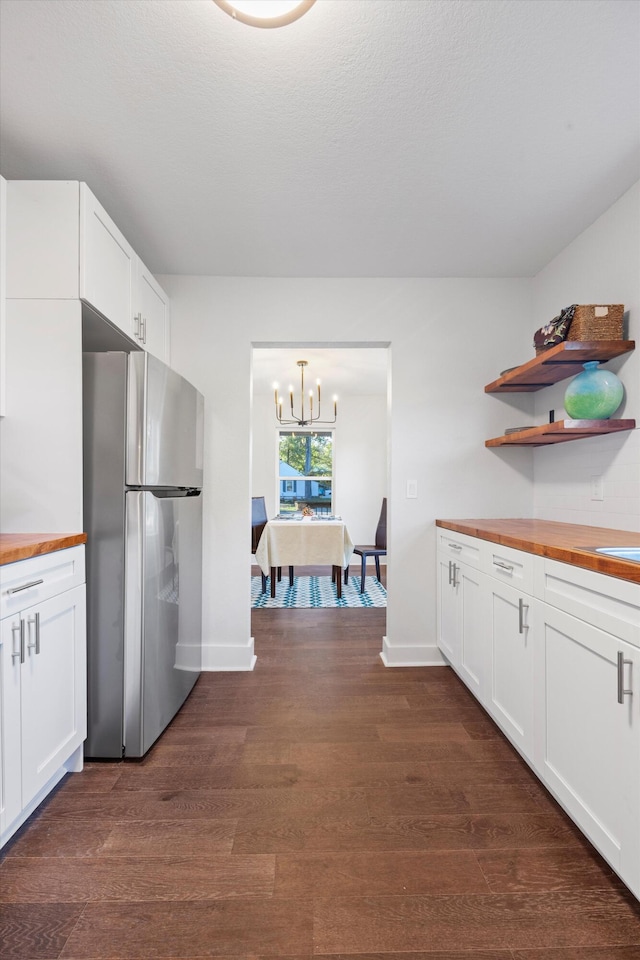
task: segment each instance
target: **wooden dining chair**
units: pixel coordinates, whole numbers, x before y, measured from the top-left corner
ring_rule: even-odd
[[[268,517],[266,509],[265,496],[252,497],[251,538],[251,552],[254,556],[260,539],[268,521]],[[267,577],[261,570],[261,592],[265,594],[267,587]],[[289,568],[289,582],[291,586],[293,585],[294,573],[294,569],[292,565]],[[277,577],[278,581],[281,579],[282,567],[277,567]]]
[[[376,576],[380,582],[380,557],[387,555],[387,498],[383,498],[381,511],[376,530],[375,537],[375,543],[372,545],[355,545],[353,553],[361,557],[361,578],[360,593],[364,593],[365,589],[366,569],[366,564],[369,557],[373,557],[375,562]],[[345,582],[347,582],[347,576],[345,570]]]

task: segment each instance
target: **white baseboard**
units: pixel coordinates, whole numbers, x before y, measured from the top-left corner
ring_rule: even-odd
[[[64,764],[62,765],[38,793],[0,836],[0,848],[2,848],[6,843],[28,819],[53,789],[68,772]],[[82,750],[82,744],[79,749]]]
[[[442,666],[447,664],[436,645],[413,646],[392,644],[385,635],[383,641],[383,648],[380,654],[380,658],[386,667]]]
[[[192,644],[178,644],[176,650],[176,655],[175,668],[189,672],[199,671],[201,662],[202,648],[200,645]]]
[[[202,671],[209,672],[232,671],[250,671],[254,669],[257,658],[254,653],[254,638],[250,637],[244,646],[236,645],[223,645],[203,644],[202,651]]]

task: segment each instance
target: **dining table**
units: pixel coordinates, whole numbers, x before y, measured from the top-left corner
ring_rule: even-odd
[[[342,596],[342,573],[348,566],[354,547],[345,522],[339,517],[294,517],[290,518],[279,517],[268,521],[264,529],[255,553],[255,558],[264,575],[270,577],[270,595],[276,597],[276,570],[281,567],[328,565],[332,566],[332,576],[336,586],[338,599]]]

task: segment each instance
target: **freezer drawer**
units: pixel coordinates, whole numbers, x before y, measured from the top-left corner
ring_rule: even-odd
[[[202,517],[202,500],[200,495],[180,495],[176,492],[146,491],[128,491],[126,495],[125,687],[125,723],[124,738],[125,754],[130,757],[143,756],[177,712],[195,683],[201,669]]]

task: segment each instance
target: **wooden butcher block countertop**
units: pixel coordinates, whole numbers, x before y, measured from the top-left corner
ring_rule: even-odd
[[[63,534],[28,533],[27,534],[9,533],[0,535],[0,565],[6,564],[86,543],[87,537],[86,533]]]
[[[640,563],[596,553],[594,548],[640,546],[640,533],[590,526],[532,519],[457,519],[436,521],[437,526],[541,556],[553,559],[640,584]]]

